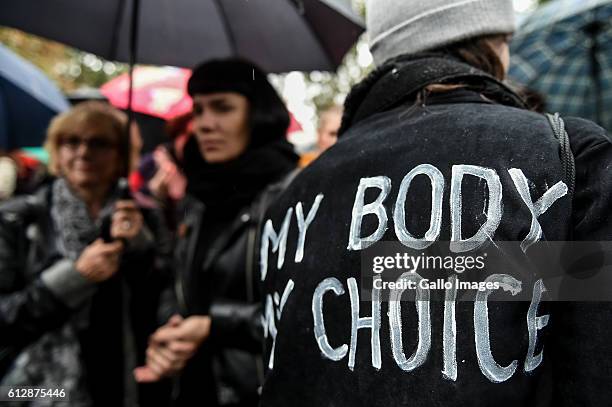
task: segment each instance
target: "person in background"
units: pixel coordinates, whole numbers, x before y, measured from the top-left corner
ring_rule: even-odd
[[[50,170],[56,177],[50,184],[42,186],[33,194],[4,202],[0,208],[0,379],[0,385],[8,387],[25,386],[47,389],[63,389],[72,406],[162,406],[164,391],[161,386],[137,386],[131,369],[143,361],[148,337],[160,323],[168,320],[171,303],[164,300],[163,293],[167,293],[171,247],[164,235],[163,225],[155,214],[141,211],[127,195],[120,181],[130,169],[130,144],[126,139],[126,116],[109,106],[98,102],[85,102],[56,117],[49,126],[46,143],[50,158]]]
[[[317,131],[317,142],[315,150],[302,155],[299,162],[299,167],[301,168],[305,167],[317,158],[322,153],[336,143],[342,120],[343,110],[342,106],[334,105],[322,111],[319,117],[319,121]]]
[[[612,236],[612,141],[604,129],[581,118],[563,117],[564,126],[555,118],[530,111],[527,104],[504,83],[510,60],[508,41],[514,29],[513,0],[368,0],[366,13],[371,52],[378,67],[348,94],[338,143],[298,175],[267,211],[260,263],[266,309],[266,373],[261,402],[262,407],[356,405],[373,407],[402,406],[609,406],[612,398],[612,312],[610,268],[600,258]],[[574,266],[589,263],[589,271],[575,275],[547,256],[535,266],[533,254],[562,243],[575,250],[567,241],[577,241],[595,256],[582,257]],[[470,257],[482,260],[482,265],[467,271],[452,264]],[[448,254],[449,265],[429,265],[441,253]],[[425,261],[413,267],[398,260],[402,255]],[[310,217],[309,224],[296,215],[298,202]],[[590,281],[598,282],[596,289],[578,291]],[[555,264],[552,277],[540,263]],[[479,285],[477,289],[459,287],[458,282]],[[397,283],[385,291],[381,283]]]
[[[171,141],[160,145],[151,153],[146,155],[141,159],[137,169],[130,174],[130,187],[136,200],[141,206],[151,208],[159,208],[163,210],[168,225],[171,230],[175,230],[176,226],[176,205],[185,195],[186,179],[181,168],[183,159],[184,146],[192,132],[191,128],[192,114],[188,113],[170,120],[166,127],[166,131],[170,137]]]
[[[48,182],[51,178],[44,163],[21,150],[14,150],[2,155],[0,152],[0,200],[4,200],[17,195],[31,194],[42,185]]]
[[[195,68],[188,84],[188,91],[193,99],[193,134],[184,146],[183,170],[187,180],[187,194],[179,206],[178,213],[183,215],[177,230],[176,265],[177,293],[181,312],[151,337],[146,366],[134,371],[139,381],[152,381],[181,371],[178,405],[258,406],[258,389],[263,379],[261,310],[256,269],[257,233],[262,211],[295,168],[298,158],[285,136],[289,121],[288,111],[264,73],[252,63],[237,59],[208,61]]]
[[[6,200],[12,197],[17,187],[18,169],[17,165],[14,160],[10,157],[6,155],[0,155],[0,201]]]

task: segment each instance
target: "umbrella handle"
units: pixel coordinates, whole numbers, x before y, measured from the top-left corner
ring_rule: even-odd
[[[128,176],[130,171],[131,145],[131,133],[132,123],[134,122],[133,99],[134,68],[137,57],[139,22],[140,4],[140,0],[132,0],[131,21],[129,37],[129,75],[128,98],[127,110],[128,114],[128,119],[125,131],[126,135],[124,138],[125,145],[123,151],[126,153],[124,159],[124,168],[127,170],[124,176]]]

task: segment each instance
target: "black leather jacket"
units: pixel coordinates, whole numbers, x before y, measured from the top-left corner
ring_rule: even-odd
[[[179,206],[179,211],[184,217],[178,228],[178,236],[175,252],[175,261],[177,265],[175,292],[181,311],[184,315],[207,314],[212,318],[211,336],[183,374],[180,396],[183,404],[187,405],[197,399],[198,403],[202,402],[202,388],[211,385],[202,379],[207,376],[205,363],[212,364],[212,373],[217,401],[220,405],[239,403],[257,404],[259,388],[263,380],[262,350],[263,346],[263,326],[261,320],[260,290],[257,262],[259,239],[258,231],[262,215],[269,202],[284,189],[293,177],[293,172],[282,181],[269,187],[256,198],[252,204],[240,211],[235,218],[227,222],[220,234],[209,240],[210,244],[203,248],[198,243],[207,232],[203,219],[206,209],[203,203],[188,195]],[[202,266],[194,264],[200,258],[204,259]],[[205,249],[203,256],[195,253]]]

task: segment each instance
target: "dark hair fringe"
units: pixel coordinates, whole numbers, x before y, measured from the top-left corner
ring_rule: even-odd
[[[244,95],[249,101],[249,125],[251,133],[251,148],[261,146],[286,137],[286,133],[290,123],[289,113],[283,101],[269,81],[265,72],[252,62],[241,58],[229,58],[206,61],[195,68],[188,84],[189,95],[219,92],[236,92]]]

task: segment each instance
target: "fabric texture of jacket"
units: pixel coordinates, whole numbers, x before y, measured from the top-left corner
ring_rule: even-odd
[[[257,405],[259,388],[263,380],[263,366],[262,362],[263,334],[257,266],[258,229],[264,209],[292,178],[292,173],[262,191],[252,203],[230,218],[221,221],[214,219],[215,226],[211,231],[205,217],[207,209],[203,203],[188,194],[179,206],[178,213],[185,215],[178,227],[175,259],[178,266],[175,287],[177,300],[182,313],[186,315],[210,315],[212,321],[210,338],[205,341],[198,353],[188,364],[182,375],[178,405],[191,405],[195,402],[210,405]]]
[[[15,368],[13,364],[22,350],[48,332],[60,329],[78,313],[87,312],[86,324],[78,329],[81,354],[77,356],[84,362],[85,378],[94,406],[129,405],[139,400],[140,405],[164,405],[164,397],[168,402],[167,383],[138,386],[133,382],[131,369],[144,362],[144,355],[149,335],[167,318],[174,307],[170,286],[171,280],[169,273],[171,246],[167,232],[154,213],[144,213],[145,223],[152,234],[136,247],[128,248],[123,254],[119,271],[115,276],[102,283],[90,283],[76,272],[73,262],[58,255],[56,239],[58,234],[53,228],[49,213],[51,198],[51,188],[44,186],[31,196],[21,196],[3,204],[0,210],[0,349],[3,375]]]
[[[605,406],[612,397],[612,349],[608,343],[612,337],[608,321],[612,311],[611,302],[550,302],[531,309],[529,301],[507,302],[512,290],[500,291],[495,302],[458,301],[452,309],[444,291],[430,290],[432,300],[415,306],[414,300],[403,302],[398,309],[384,300],[377,309],[361,286],[366,268],[366,247],[376,242],[409,242],[429,236],[443,246],[472,236],[485,226],[487,252],[496,253],[496,242],[522,242],[530,233],[535,215],[524,201],[536,201],[553,188],[557,195],[536,213],[542,241],[609,241],[612,237],[612,144],[605,130],[586,120],[564,117],[576,163],[575,193],[571,199],[563,185],[564,177],[557,141],[545,116],[528,111],[509,89],[484,73],[447,57],[427,55],[411,58],[399,58],[378,69],[351,93],[347,100],[340,141],[300,174],[267,212],[261,245],[267,369],[262,396],[262,406],[550,406]],[[422,91],[428,84],[464,84],[460,88],[440,93]],[[536,276],[521,288],[531,298]],[[513,261],[525,261],[522,251]],[[499,214],[499,223],[487,222]],[[432,215],[432,206],[441,217]],[[459,279],[471,277],[467,271]]]

